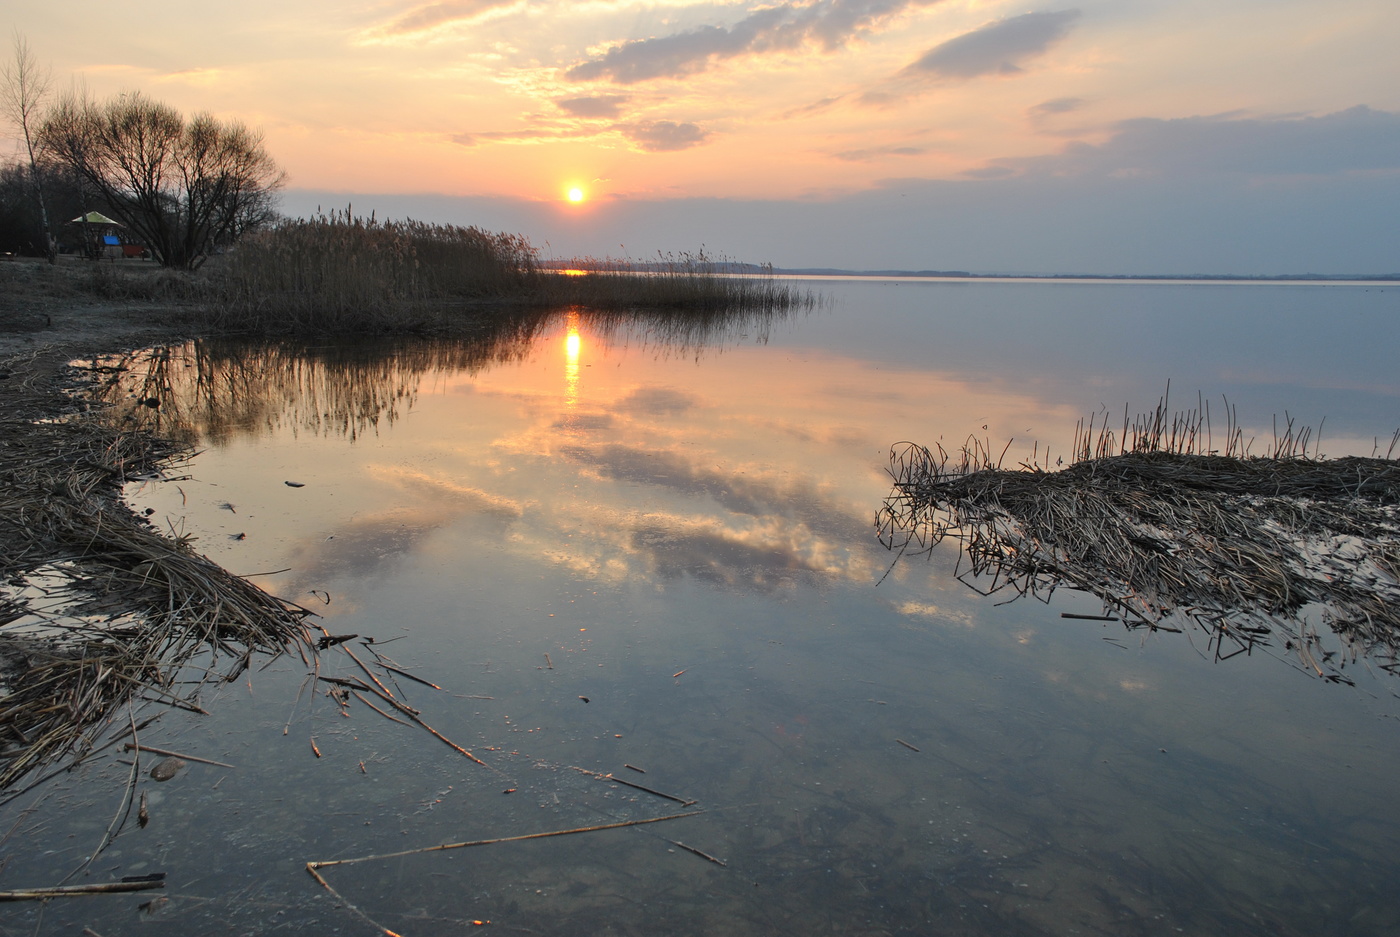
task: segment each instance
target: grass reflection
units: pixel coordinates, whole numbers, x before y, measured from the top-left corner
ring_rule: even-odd
[[[388,338],[343,341],[200,339],[181,346],[151,349],[92,363],[113,376],[100,391],[99,398],[113,408],[109,416],[120,422],[138,424],[182,445],[223,443],[237,437],[262,435],[280,428],[355,439],[399,418],[414,405],[421,382],[430,376],[452,373],[473,375],[493,366],[524,360],[542,336],[563,320],[565,327],[565,379],[568,400],[576,401],[584,333],[616,340],[633,340],[675,354],[698,355],[704,349],[747,339],[765,342],[771,325],[786,313],[715,310],[684,314],[603,313],[572,307],[564,310],[521,312],[494,317],[471,335],[430,339]]]

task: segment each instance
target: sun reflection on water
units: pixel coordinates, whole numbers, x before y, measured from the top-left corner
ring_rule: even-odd
[[[572,311],[567,314],[566,322],[567,334],[565,340],[565,406],[568,411],[572,411],[576,408],[578,399],[581,340],[579,329],[579,317],[577,312]]]

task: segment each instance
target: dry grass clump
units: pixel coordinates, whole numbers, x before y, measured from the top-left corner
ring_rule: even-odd
[[[310,640],[302,621],[308,612],[267,594],[194,552],[186,539],[161,535],[115,499],[120,485],[137,472],[148,472],[173,453],[144,432],[120,433],[90,417],[17,426],[0,422],[0,541],[7,545],[0,566],[4,581],[0,621],[0,791],[13,786],[31,772],[60,760],[81,758],[97,745],[104,726],[125,715],[130,704],[149,701],[198,711],[197,694],[221,660],[230,665],[224,680],[241,670],[255,653],[280,654],[289,644],[304,645]],[[190,667],[198,660],[202,665],[192,681]]]
[[[1203,414],[1167,414],[1161,405],[1156,413],[1130,427],[1116,445],[1081,428],[1077,463],[1055,472],[1030,463],[1004,470],[984,444],[972,442],[955,457],[906,442],[892,451],[893,490],[876,518],[882,542],[892,549],[930,550],[947,536],[956,537],[970,566],[959,576],[983,592],[1004,590],[1046,598],[1061,584],[1092,593],[1133,627],[1166,628],[1174,615],[1206,627],[1219,658],[1280,642],[1302,667],[1330,680],[1350,682],[1343,669],[1365,655],[1392,673],[1400,669],[1400,461],[1387,457],[1323,459],[1303,452],[1310,434],[1288,427],[1268,457],[1249,457],[1241,435],[1231,432],[1230,454],[1211,454]],[[1338,650],[1324,650],[1314,616],[1341,640]]]

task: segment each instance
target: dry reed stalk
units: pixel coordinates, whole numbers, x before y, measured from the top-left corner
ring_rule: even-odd
[[[145,881],[94,883],[79,885],[46,887],[0,891],[0,902],[28,900],[46,900],[57,897],[65,897],[89,894],[105,894],[130,892],[164,888],[166,883],[162,880]]]
[[[610,830],[650,824],[699,815],[705,811],[698,810],[656,817],[529,834],[445,844],[348,859],[310,862],[306,864],[309,871],[343,865],[396,858],[427,853],[511,842],[516,842]]]

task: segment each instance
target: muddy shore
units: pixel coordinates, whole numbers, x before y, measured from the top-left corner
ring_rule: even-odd
[[[56,266],[28,259],[0,260],[0,376],[0,444],[31,420],[72,412],[76,404],[66,391],[74,385],[68,363],[77,358],[130,350],[159,343],[194,337],[200,331],[198,307],[188,302],[104,296],[103,292],[112,292],[113,282],[94,276],[94,264],[63,257]],[[137,269],[119,273],[134,278],[151,276],[156,272],[144,263]]]

